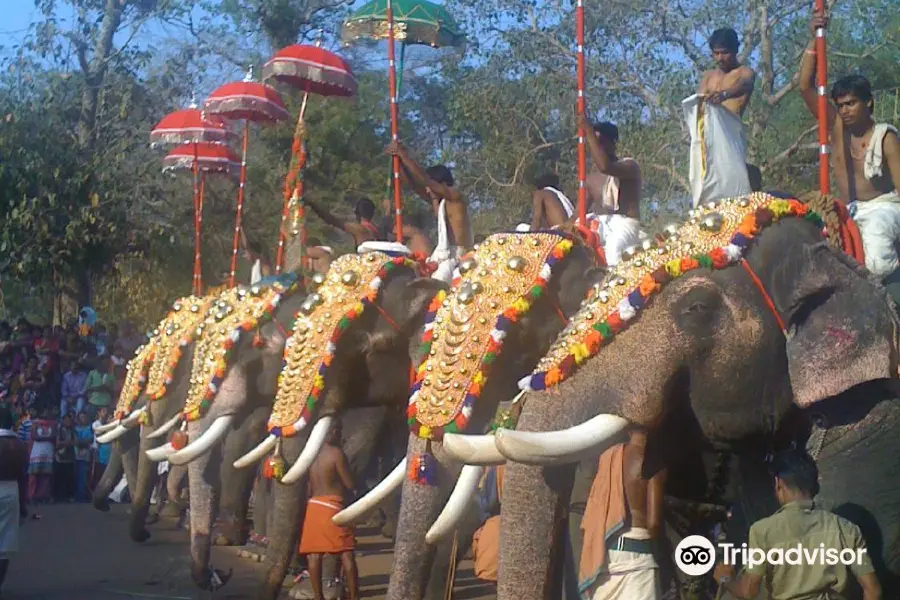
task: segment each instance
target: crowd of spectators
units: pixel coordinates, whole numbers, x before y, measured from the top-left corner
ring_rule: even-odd
[[[146,338],[125,321],[119,326],[100,323],[88,324],[82,319],[65,327],[36,325],[21,317],[14,325],[0,320],[0,401],[9,405],[17,418],[16,433],[29,446],[28,501],[34,504],[49,502],[87,502],[109,459],[110,446],[97,442],[92,425],[106,423],[111,417],[125,374],[125,366]]]

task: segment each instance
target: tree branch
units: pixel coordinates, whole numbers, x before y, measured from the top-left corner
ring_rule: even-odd
[[[796,140],[784,150],[764,163],[760,167],[760,171],[764,173],[766,170],[790,157],[793,153],[802,147],[807,137],[818,130],[818,123],[804,130]]]

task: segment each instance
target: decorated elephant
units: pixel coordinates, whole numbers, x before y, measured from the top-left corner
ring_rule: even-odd
[[[318,453],[335,418],[347,421],[343,428],[352,438],[343,440],[344,447],[359,445],[351,454],[365,459],[378,439],[385,435],[383,423],[373,418],[361,420],[353,415],[368,407],[383,407],[386,419],[392,414],[401,418],[410,383],[410,347],[423,325],[426,308],[437,292],[448,287],[440,281],[423,276],[422,264],[409,259],[405,254],[374,250],[340,257],[332,263],[327,275],[316,279],[317,288],[309,295],[294,323],[294,330],[284,349],[284,365],[268,424],[269,436],[234,464],[243,469],[264,460],[263,469],[274,481],[273,521],[278,529],[270,533],[266,556],[267,574],[259,595],[268,598],[277,597],[297,544],[306,503],[306,473]]]
[[[197,335],[197,327],[216,297],[200,297],[189,296],[175,301],[172,309],[129,363],[123,388],[118,399],[112,423],[97,428],[98,441],[114,444],[110,461],[98,487],[94,493],[94,506],[101,510],[109,510],[107,498],[124,468],[131,498],[130,535],[135,542],[144,542],[151,536],[145,525],[149,513],[152,492],[158,481],[158,469],[155,463],[147,459],[146,454],[165,443],[165,435],[177,422],[187,391],[190,368],[190,357]],[[182,469],[174,467],[170,475],[170,498],[177,498],[177,484],[183,477]]]
[[[478,523],[461,523],[471,511],[473,497],[482,474],[482,467],[465,467],[448,456],[442,442],[444,434],[463,431],[485,432],[495,415],[500,400],[510,398],[518,380],[532,369],[580,305],[592,283],[602,277],[603,270],[596,267],[596,253],[577,239],[561,232],[495,234],[489,237],[461,262],[457,279],[449,293],[437,295],[429,309],[422,344],[416,354],[419,367],[406,412],[411,429],[406,459],[370,494],[338,515],[334,521],[342,523],[357,519],[394,489],[402,486],[402,503],[397,529],[393,570],[388,591],[388,598],[414,599],[443,597],[449,569],[432,567],[454,562],[437,542],[452,540],[455,531],[462,552]],[[500,456],[490,443],[487,454],[480,456],[484,465]]]
[[[645,463],[669,467],[667,494],[690,500],[729,503],[735,514],[726,531],[735,543],[746,541],[749,525],[776,509],[764,457],[791,443],[805,445],[818,464],[821,488],[816,502],[855,522],[863,533],[886,598],[898,598],[897,575],[900,570],[900,491],[895,474],[900,466],[900,406],[896,393],[898,320],[887,294],[858,263],[826,244],[820,216],[798,201],[757,194],[703,206],[683,226],[670,229],[657,245],[638,250],[609,273],[530,376],[519,384],[529,392],[515,430],[500,429],[489,440],[508,461],[504,482],[498,592],[500,600],[559,597],[553,546],[573,482],[573,462],[596,456],[632,423],[651,430]],[[704,473],[702,457],[712,452],[732,457],[732,467]],[[468,439],[469,448],[482,442]]]

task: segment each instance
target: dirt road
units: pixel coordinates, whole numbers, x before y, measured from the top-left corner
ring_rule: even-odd
[[[213,555],[214,566],[222,570],[234,569],[234,576],[227,586],[214,594],[197,590],[190,581],[188,562],[188,532],[176,529],[174,521],[165,520],[151,527],[153,537],[143,545],[134,544],[127,535],[127,506],[115,505],[110,513],[103,514],[83,503],[38,507],[42,520],[27,520],[21,531],[20,553],[13,558],[2,596],[3,600],[232,600],[253,598],[259,575],[260,564],[239,556],[234,548],[215,548]],[[380,599],[384,597],[393,557],[389,540],[360,531],[358,558],[363,598]],[[455,600],[488,600],[495,597],[491,587],[473,578],[469,562],[460,564],[454,595]]]

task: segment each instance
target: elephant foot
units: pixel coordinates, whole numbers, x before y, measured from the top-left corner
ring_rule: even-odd
[[[197,571],[192,568],[192,578],[195,584],[201,589],[211,591],[216,591],[228,583],[233,574],[233,570],[229,569],[228,574],[211,566]]]
[[[155,512],[149,512],[145,521],[145,525],[152,525],[158,522],[159,518],[159,513]]]
[[[104,497],[105,498],[94,500],[93,504],[94,508],[102,512],[110,512],[110,505],[108,499]]]
[[[292,587],[289,593],[289,597],[296,600],[314,600],[315,596],[313,593],[310,579],[308,577]],[[343,582],[339,579],[333,579],[325,583],[323,591],[324,598],[327,600],[342,600],[344,596],[344,587]]]
[[[131,533],[131,539],[137,543],[143,543],[150,539],[151,535],[149,531],[145,528]]]
[[[158,515],[165,518],[178,518],[182,515],[183,508],[174,502],[167,502]]]
[[[247,543],[249,536],[242,528],[235,525],[234,523],[221,523],[219,532],[213,541],[213,545],[222,546],[242,546]]]

